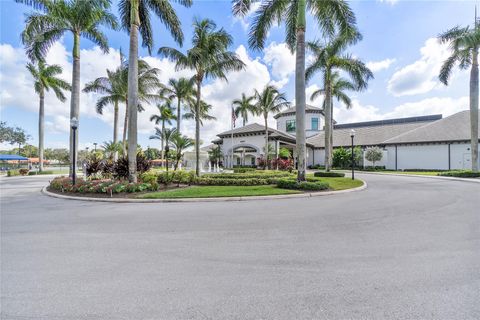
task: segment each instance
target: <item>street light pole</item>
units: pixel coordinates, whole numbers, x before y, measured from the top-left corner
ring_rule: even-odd
[[[78,127],[78,119],[75,117],[73,117],[70,122],[71,127],[73,132],[73,144],[72,149],[73,147],[72,175],[72,185],[75,185],[76,183],[76,136],[76,131]]]
[[[92,144],[94,144],[94,151],[96,152],[97,147],[97,143],[96,142]]]
[[[350,132],[351,140],[351,162],[352,176],[352,180],[354,180],[354,167],[355,163],[354,158],[354,144],[355,130],[352,129]]]

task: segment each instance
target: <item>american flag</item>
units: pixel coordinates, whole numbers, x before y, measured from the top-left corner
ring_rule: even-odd
[[[232,109],[232,125],[234,129],[235,127],[235,122],[237,118],[236,117],[235,112],[233,106]]]

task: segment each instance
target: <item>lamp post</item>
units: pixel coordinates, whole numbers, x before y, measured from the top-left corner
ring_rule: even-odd
[[[354,167],[355,163],[354,158],[354,144],[355,130],[353,129],[352,128],[350,132],[351,140],[351,162],[352,176],[352,180],[354,180]]]
[[[168,156],[169,148],[168,143],[165,147],[165,154],[166,168],[167,174],[168,172]]]
[[[76,183],[76,143],[77,139],[76,135],[76,131],[78,127],[78,120],[76,117],[72,117],[70,123],[73,133],[73,144],[72,149],[73,147],[72,171],[72,185],[75,185]]]
[[[97,147],[97,143],[96,142],[92,143],[94,144],[94,150],[96,153]]]

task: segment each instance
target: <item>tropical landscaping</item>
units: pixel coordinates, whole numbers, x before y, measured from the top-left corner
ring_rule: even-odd
[[[208,121],[217,120],[210,114],[213,106],[203,99],[202,89],[209,80],[228,81],[227,74],[245,71],[245,64],[236,53],[230,50],[234,40],[228,32],[211,19],[194,18],[189,49],[180,50],[185,40],[182,24],[170,1],[120,0],[118,6],[120,17],[115,17],[109,0],[15,0],[35,8],[34,12],[27,14],[21,38],[30,61],[26,67],[34,80],[32,87],[39,97],[38,128],[38,173],[53,173],[44,168],[45,151],[45,96],[52,91],[58,100],[64,102],[68,91],[70,95],[70,119],[79,121],[80,91],[100,95],[95,107],[97,113],[102,115],[106,108],[113,108],[113,133],[98,150],[79,150],[76,128],[70,130],[69,149],[66,158],[70,168],[69,177],[53,179],[49,189],[59,192],[99,193],[111,196],[127,192],[164,192],[160,197],[187,197],[193,194],[223,194],[222,186],[231,191],[225,194],[254,193],[267,193],[333,190],[358,186],[359,182],[345,183],[348,179],[332,176],[307,176],[305,126],[306,86],[315,74],[320,74],[322,87],[311,94],[310,99],[324,97],[321,105],[325,118],[325,173],[334,168],[347,168],[359,162],[360,152],[356,147],[352,158],[348,151],[341,148],[333,150],[333,110],[335,100],[352,109],[351,93],[365,91],[374,75],[364,62],[350,53],[349,48],[363,39],[356,25],[355,15],[348,3],[342,0],[330,1],[260,1],[261,5],[254,9],[253,0],[232,0],[232,15],[242,17],[254,10],[248,41],[251,50],[262,51],[270,30],[275,23],[285,25],[285,42],[295,57],[296,161],[288,154],[273,154],[269,140],[268,117],[290,106],[285,92],[272,83],[255,89],[253,93],[240,92],[232,102],[232,118],[241,117],[244,127],[252,116],[259,116],[264,119],[265,133],[264,157],[255,165],[256,172],[202,174],[200,165],[201,129]],[[451,55],[444,63],[439,74],[439,80],[447,86],[456,63],[461,69],[471,68],[470,92],[472,172],[478,172],[478,47],[480,43],[480,29],[475,21],[474,26],[456,27],[440,35],[438,41],[449,44]],[[117,69],[106,69],[103,77],[92,79],[82,87],[80,83],[80,43],[84,38],[96,44],[105,53],[109,51],[108,39],[103,32],[104,28],[127,31],[130,42],[126,57],[122,51]],[[71,52],[73,64],[71,84],[59,78],[63,71],[59,65],[47,63],[45,58],[51,47],[65,35],[70,35],[74,41]],[[172,77],[164,84],[158,79],[161,70],[138,58],[139,44],[174,63],[176,71],[189,70],[191,77]],[[160,141],[160,150],[152,148],[143,149],[138,144],[138,113],[144,111],[146,104],[157,105],[157,112],[149,117],[156,126],[149,139]],[[155,16],[159,19],[178,47],[160,46],[155,52],[154,39],[164,37],[151,28],[151,21]],[[320,35],[315,41],[306,41],[306,15],[311,15]],[[213,167],[221,167],[224,156],[218,146],[209,150],[209,161]],[[192,149],[194,153],[195,164],[192,171],[182,169],[185,153]],[[75,165],[82,161],[85,178],[72,185]],[[26,144],[28,136],[18,128],[16,137],[11,133],[11,144]],[[374,164],[381,160],[381,151],[370,147],[365,156]],[[181,121],[191,121],[195,129],[192,138],[182,132]],[[190,7],[193,0],[179,0],[174,2],[183,7]],[[120,105],[125,105],[125,114],[119,115]],[[119,137],[120,122],[124,130]],[[308,52],[312,59],[305,59]],[[178,190],[170,190],[175,185]]]

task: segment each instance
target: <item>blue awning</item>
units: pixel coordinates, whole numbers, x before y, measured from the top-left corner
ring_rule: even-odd
[[[19,155],[5,154],[0,154],[0,161],[17,160],[28,160],[28,158]]]

